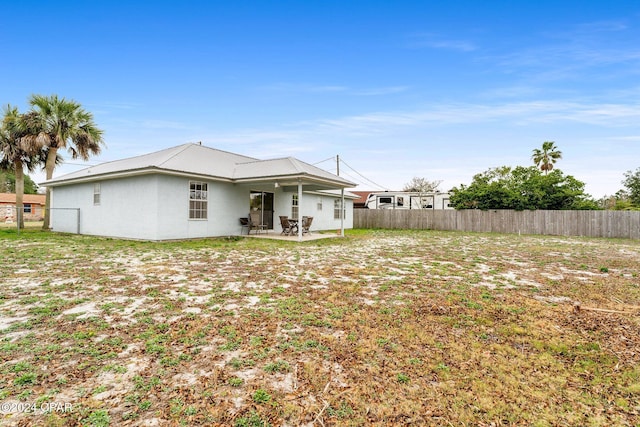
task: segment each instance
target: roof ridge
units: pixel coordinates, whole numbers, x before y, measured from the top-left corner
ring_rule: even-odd
[[[175,147],[171,147],[174,149],[179,148],[171,155],[162,161],[157,164],[157,166],[160,166],[166,163],[192,146],[197,145],[199,144],[191,143],[186,143]],[[154,153],[149,153],[152,154]]]
[[[298,163],[302,163],[307,164],[312,166],[314,166],[310,164],[294,157],[290,156],[286,158],[290,160],[290,161]]]
[[[302,167],[301,163],[303,163],[310,166],[314,166],[307,163],[293,157],[287,157],[287,158],[293,165],[298,172],[306,172],[304,167]]]
[[[284,157],[280,157],[271,159],[256,159],[251,161],[245,162],[236,163],[234,167],[234,174],[237,169],[238,165],[245,165],[253,163],[275,162],[278,161],[287,161],[293,166],[297,173],[304,173],[306,172],[304,167],[301,167],[301,163],[309,164],[299,160],[292,156],[288,156]]]
[[[186,143],[182,145],[186,145],[200,147],[213,151],[230,155],[238,157],[242,157],[248,159],[252,159],[249,161],[259,161],[260,159],[243,154],[241,154],[209,146],[205,145],[201,142],[197,143]]]
[[[189,145],[189,143],[184,144],[172,147],[164,148],[154,152],[141,154],[128,157],[120,159],[112,160],[105,161],[95,165],[87,165],[87,167],[81,169],[78,171],[84,170],[88,170],[92,168],[97,166],[101,166],[109,164],[118,162],[127,161],[134,159],[146,157],[165,151],[169,151],[175,149],[184,145]]]
[[[280,157],[268,159],[260,159],[254,158],[250,161],[236,163],[239,164],[243,164],[261,162],[275,161],[282,160],[291,159],[294,157],[290,156],[285,156],[287,157]],[[244,156],[242,157],[247,157],[251,158],[248,156]]]

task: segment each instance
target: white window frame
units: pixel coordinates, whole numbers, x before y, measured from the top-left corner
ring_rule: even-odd
[[[322,197],[318,197],[317,200],[317,211],[322,211],[323,207],[323,199]]]
[[[96,206],[100,206],[101,202],[101,183],[94,183],[93,194],[93,205]]]
[[[294,193],[292,196],[291,211],[291,215],[292,219],[298,219],[299,217],[299,203],[298,194]]]
[[[342,200],[340,199],[334,199],[334,219],[340,219],[340,207]],[[342,207],[343,219],[346,219],[346,206],[343,205]]]
[[[208,183],[200,181],[189,181],[189,220],[208,220]]]

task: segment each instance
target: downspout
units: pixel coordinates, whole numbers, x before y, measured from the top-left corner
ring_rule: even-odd
[[[345,237],[344,222],[344,218],[346,210],[344,203],[345,203],[344,196],[344,188],[342,188],[341,191],[341,210],[340,214],[341,220],[341,234],[340,232],[341,237]]]
[[[341,225],[340,232],[341,237],[344,237],[345,233],[344,232],[344,217],[346,209],[345,210],[344,201],[344,187],[342,187],[341,190],[341,194],[340,215],[340,221]],[[337,167],[337,176],[340,176],[340,160],[339,155],[336,155]]]
[[[300,178],[298,181],[298,242],[302,241],[302,210],[301,212],[302,204],[302,181]]]

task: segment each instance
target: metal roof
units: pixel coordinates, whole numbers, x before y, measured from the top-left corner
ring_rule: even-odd
[[[331,173],[291,157],[267,160],[261,160],[192,143],[188,143],[148,154],[105,163],[80,170],[45,182],[40,185],[56,187],[54,186],[141,174],[155,173],[176,174],[233,182],[278,181],[282,185],[292,185],[300,180],[322,187],[347,188],[357,185]]]

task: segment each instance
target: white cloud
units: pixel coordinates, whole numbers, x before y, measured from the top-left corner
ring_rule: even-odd
[[[359,172],[371,180],[391,189],[400,188],[414,176],[443,180],[442,189],[470,182],[474,175],[489,168],[504,165],[529,165],[531,150],[546,140],[555,140],[565,156],[560,166],[563,171],[587,183],[587,191],[597,197],[617,191],[623,171],[638,167],[637,125],[640,121],[640,104],[620,104],[542,100],[527,102],[488,105],[463,103],[434,105],[411,111],[392,111],[299,122],[271,129],[240,129],[201,138],[205,144],[261,158],[269,158],[293,155],[310,162],[338,153]],[[373,187],[362,180],[356,180],[364,190]]]
[[[458,129],[462,126],[487,126],[507,128],[533,126],[559,126],[580,123],[590,127],[609,128],[613,129],[634,126],[640,122],[640,104],[589,104],[576,101],[557,101],[541,100],[537,101],[489,105],[477,104],[451,104],[433,105],[418,110],[381,112],[310,121],[303,121],[272,129],[236,129],[201,137],[205,142],[230,144],[290,143],[316,143],[330,141],[340,141],[346,138],[353,139],[379,138],[384,137],[393,138],[406,133],[427,131],[440,133],[444,129]],[[469,129],[469,133],[474,134],[473,129]]]
[[[534,46],[515,50],[505,54],[486,57],[484,61],[488,64],[494,64],[505,73],[522,75],[533,81],[554,81],[568,79],[574,81],[583,73],[589,77],[593,71],[596,78],[610,77],[611,70],[603,75],[602,67],[621,65],[614,73],[621,75],[637,75],[637,64],[640,59],[640,49],[635,42],[637,34],[623,22],[615,21],[604,21],[583,24],[552,33],[547,32],[539,34],[539,40]]]
[[[193,126],[180,122],[158,120],[144,122],[145,127],[136,134],[121,130],[107,140],[111,149],[100,157],[92,158],[93,163],[155,151],[189,141],[201,141],[206,145],[259,158],[294,156],[311,163],[338,154],[360,173],[375,182],[392,189],[400,188],[414,176],[443,181],[441,188],[446,189],[471,181],[473,175],[492,167],[504,165],[530,165],[530,152],[545,140],[554,140],[565,155],[559,168],[588,184],[587,191],[598,197],[621,189],[620,181],[624,171],[637,168],[640,148],[637,125],[640,121],[640,103],[632,104],[558,100],[485,104],[457,103],[428,105],[418,109],[401,111],[382,111],[373,113],[296,122],[280,126],[253,128],[212,129],[199,124]],[[57,169],[56,176],[76,170],[78,166],[67,165]],[[372,186],[363,184],[362,189]]]

